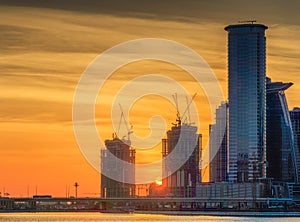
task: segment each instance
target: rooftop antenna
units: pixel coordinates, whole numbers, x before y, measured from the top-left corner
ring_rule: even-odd
[[[257,22],[256,20],[241,20],[243,21],[238,21],[238,23],[249,23],[253,24]]]

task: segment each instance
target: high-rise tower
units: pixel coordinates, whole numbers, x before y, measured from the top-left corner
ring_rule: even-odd
[[[286,98],[284,91],[293,85],[290,81],[289,83],[277,82],[272,82],[270,78],[267,78],[266,89],[267,89],[266,112],[267,121],[266,136],[266,142],[267,164],[268,162],[267,171],[267,177],[276,180],[274,181],[297,182],[298,176],[297,178],[298,173],[296,165],[296,150],[293,129],[291,121],[290,115]]]
[[[121,174],[122,176],[122,181],[117,181],[113,179],[108,177],[104,174],[101,174],[101,196],[104,198],[122,198],[135,197],[135,170],[134,166],[135,162],[135,149],[130,148],[130,140],[120,139],[114,135],[113,140],[105,140],[106,149],[101,150],[101,172],[110,173],[114,175]],[[129,168],[123,168],[120,160],[122,160],[132,164]],[[110,158],[108,151],[109,152],[116,158]],[[126,183],[125,181],[129,181],[131,183]]]
[[[197,127],[186,124],[182,124],[180,123],[172,127],[172,129],[167,132],[167,139],[162,139],[162,155],[165,159],[175,148],[179,150],[180,158],[186,158],[187,160],[181,167],[174,172],[171,172],[173,167],[172,166],[176,160],[176,159],[169,161],[163,161],[163,177],[165,177],[163,180],[163,185],[165,185],[167,189],[168,195],[178,197],[195,197],[196,193],[196,186],[199,181],[200,183],[200,178],[199,161],[201,157],[200,151],[201,141],[201,134],[197,134]]]
[[[290,116],[293,129],[293,133],[294,137],[295,147],[296,163],[298,176],[297,181],[299,184],[300,180],[300,174],[299,176],[300,170],[300,109],[299,107],[295,107],[291,112],[290,110]]]
[[[216,110],[216,123],[210,125],[209,140],[210,167],[210,182],[222,182],[227,181],[227,159],[228,145],[227,138],[228,122],[227,124],[228,118],[228,103],[223,102]]]
[[[229,165],[228,180],[234,182],[241,182],[254,181],[262,177],[266,177],[266,146],[265,142],[266,138],[266,86],[265,82],[266,74],[266,46],[265,31],[268,27],[261,24],[253,24],[253,22],[248,24],[242,24],[228,25],[225,29],[228,33],[228,73],[229,85],[228,83],[229,109]]]

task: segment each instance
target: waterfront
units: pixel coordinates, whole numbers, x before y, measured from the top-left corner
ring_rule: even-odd
[[[184,216],[149,214],[120,214],[98,213],[2,213],[0,216],[0,221],[2,222],[6,221],[13,222],[32,222],[30,221],[39,222],[47,222],[45,221],[58,222],[62,221],[65,222],[71,222],[86,221],[90,222],[97,221],[104,221],[108,222],[113,221],[127,221],[142,222],[147,221],[151,222],[174,221],[187,221],[210,222],[237,222],[241,221],[246,222],[260,222],[264,221],[271,222],[294,222],[299,221],[300,217],[294,217],[290,218],[286,217],[270,217],[272,218],[266,217],[262,218],[254,217],[231,217],[209,216]]]

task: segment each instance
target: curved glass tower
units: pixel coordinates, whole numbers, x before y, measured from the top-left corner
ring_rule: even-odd
[[[267,78],[266,88],[267,90],[267,96],[266,117],[267,115],[266,141],[267,163],[268,161],[267,172],[267,177],[276,180],[274,181],[298,182],[297,156],[295,144],[292,124],[284,91],[291,87],[294,83],[272,82],[270,78]]]
[[[261,24],[253,24],[244,24],[228,25],[225,29],[228,33],[228,79],[229,83],[228,87],[229,105],[229,133],[228,137],[229,151],[228,174],[228,180],[232,182],[242,182],[255,181],[259,178],[265,178],[266,176],[266,90],[266,85],[265,81],[266,75],[266,46],[265,31],[268,27]]]

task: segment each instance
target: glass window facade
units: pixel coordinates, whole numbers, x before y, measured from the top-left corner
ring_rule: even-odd
[[[299,177],[300,167],[300,108],[297,107],[290,111],[291,124],[292,124],[294,138],[295,144],[295,151],[297,167],[298,177],[298,183],[300,180],[300,175]]]
[[[259,24],[239,24],[227,26],[225,29],[228,33],[228,85],[229,107],[229,133],[228,137],[229,149],[228,180],[232,182],[243,182],[254,181],[259,178],[266,177],[266,112],[266,87],[265,83],[266,71],[266,43],[265,34],[266,26]]]
[[[287,103],[284,91],[294,84],[291,83],[271,82],[271,79],[267,78],[267,104],[266,108],[267,114],[266,147],[267,153],[267,177],[271,178],[275,181],[297,182],[297,176],[296,159],[295,146],[291,121]]]

